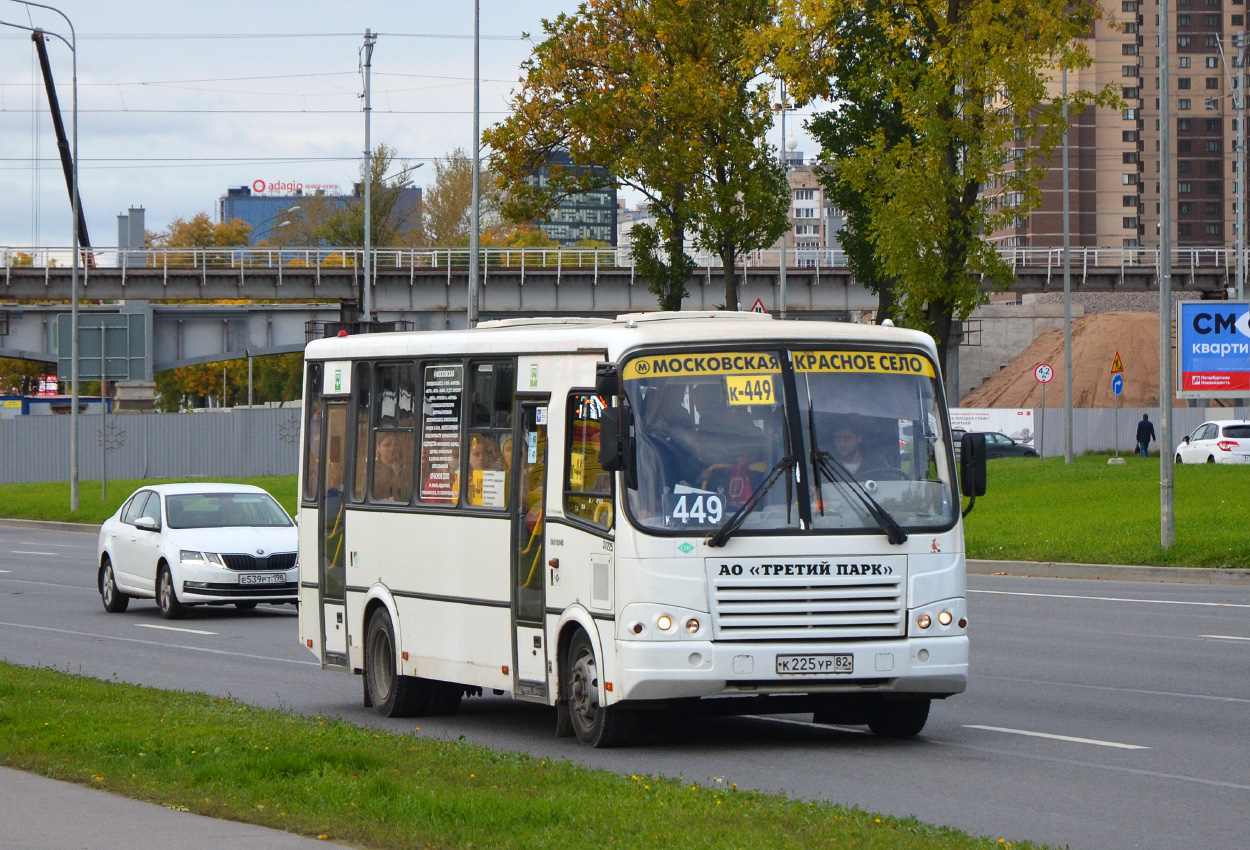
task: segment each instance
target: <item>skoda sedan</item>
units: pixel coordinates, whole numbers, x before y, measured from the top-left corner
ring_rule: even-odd
[[[1243,464],[1250,463],[1250,420],[1217,420],[1205,422],[1183,439],[1176,449],[1175,463],[1204,463]]]
[[[247,610],[261,603],[296,603],[298,590],[297,529],[288,514],[266,490],[250,485],[200,483],[154,485],[138,489],[102,526],[98,540],[98,588],[105,610],[115,614],[126,610],[131,598],[154,598],[165,619],[180,618],[189,605],[232,605]]]

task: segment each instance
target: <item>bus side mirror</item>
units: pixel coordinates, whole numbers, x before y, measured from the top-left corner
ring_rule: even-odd
[[[964,433],[960,445],[960,482],[962,495],[974,498],[986,494],[986,460],[987,452],[985,435],[980,433]]]
[[[636,465],[634,461],[634,447],[632,435],[632,415],[628,408],[620,407],[603,409],[600,420],[600,465],[606,471],[611,472],[624,471],[626,486],[631,489],[636,488]]]
[[[596,394],[608,402],[620,393],[620,380],[616,364],[607,362],[601,362],[596,365]]]

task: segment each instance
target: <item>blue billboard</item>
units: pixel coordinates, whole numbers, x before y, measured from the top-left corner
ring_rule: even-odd
[[[1250,302],[1181,301],[1176,305],[1178,368],[1177,396],[1184,398],[1236,397],[1250,395]]]

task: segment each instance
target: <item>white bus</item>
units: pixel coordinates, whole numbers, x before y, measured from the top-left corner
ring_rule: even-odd
[[[923,729],[931,701],[963,692],[969,670],[961,497],[934,344],[921,332],[844,323],[780,321],[746,312],[633,314],[609,319],[529,319],[486,322],[474,330],[356,335],[308,344],[299,521],[300,639],[326,667],[363,675],[365,702],[387,717],[451,713],[465,697],[490,692],[556,707],[556,731],[595,746],[623,745],[639,717],[677,701],[721,713],[811,712],[818,723],[866,724],[880,736],[912,736]],[[984,493],[984,457],[965,450],[964,496]]]

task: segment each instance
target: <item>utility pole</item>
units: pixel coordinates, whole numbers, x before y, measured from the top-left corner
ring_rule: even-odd
[[[1160,540],[1162,548],[1167,549],[1174,543],[1174,493],[1172,439],[1173,362],[1171,343],[1172,319],[1171,270],[1171,136],[1170,79],[1171,29],[1169,0],[1159,0],[1160,112],[1160,146],[1159,155],[1160,179],[1159,264],[1158,268],[1160,307],[1160,383],[1159,392],[1160,414]]]
[[[787,249],[787,243],[793,228],[790,218],[794,195],[790,187],[788,176],[789,170],[789,162],[787,152],[787,142],[785,129],[786,109],[786,93],[784,79],[780,83],[781,98],[780,107],[780,119],[781,139],[780,150],[781,162],[785,178],[787,197],[786,222],[787,228],[782,237],[780,258],[779,281],[780,319],[787,319],[787,268],[788,264]]]
[[[467,326],[471,328],[476,327],[478,320],[478,294],[480,227],[480,183],[479,179],[480,139],[480,67],[479,48],[480,0],[474,0],[474,41],[473,64],[474,68],[473,113],[472,176],[471,180],[472,190],[467,308]]]
[[[1237,119],[1236,190],[1236,236],[1235,240],[1236,258],[1236,277],[1235,288],[1236,300],[1240,301],[1245,299],[1245,279],[1246,275],[1245,208],[1246,191],[1245,186],[1245,154],[1246,134],[1245,129],[1246,111],[1245,86],[1246,78],[1244,69],[1246,52],[1246,32],[1234,33],[1236,82],[1235,88]]]
[[[1062,155],[1063,203],[1063,264],[1064,286],[1064,352],[1065,374],[1064,452],[1065,464],[1071,465],[1073,461],[1073,414],[1072,410],[1073,392],[1071,322],[1070,202],[1069,157],[1069,133],[1067,73],[1066,65],[1062,70],[1062,87],[1063,103],[1062,107],[1064,126]],[[1042,417],[1044,421],[1045,411],[1043,403]]]
[[[371,261],[371,186],[372,181],[370,124],[371,116],[371,57],[376,40],[376,35],[366,28],[364,39],[364,90],[365,138],[363,186],[364,202],[364,247],[363,270],[364,274],[362,306],[364,323],[366,327],[372,324]]]

